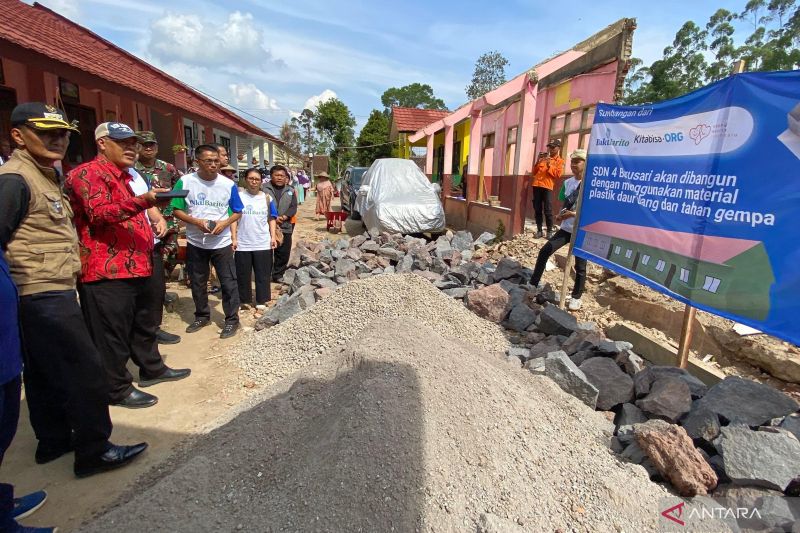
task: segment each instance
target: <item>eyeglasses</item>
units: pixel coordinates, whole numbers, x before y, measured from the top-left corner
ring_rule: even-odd
[[[198,161],[210,166],[213,165],[220,165],[222,162],[218,159],[199,159],[196,161]]]

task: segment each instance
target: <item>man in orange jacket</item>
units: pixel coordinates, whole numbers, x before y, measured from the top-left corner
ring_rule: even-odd
[[[551,201],[550,197],[556,180],[562,176],[564,165],[564,160],[560,155],[561,141],[556,139],[550,141],[547,145],[548,152],[541,152],[534,167],[532,183],[533,195],[533,206],[535,213],[535,219],[537,227],[537,238],[543,237],[542,227],[543,217],[546,223],[548,240],[553,234],[553,221]]]

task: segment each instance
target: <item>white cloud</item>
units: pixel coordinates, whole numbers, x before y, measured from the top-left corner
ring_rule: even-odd
[[[76,21],[79,17],[80,12],[77,0],[43,0],[41,3],[50,9],[71,20]]]
[[[228,87],[233,97],[233,103],[246,109],[259,110],[280,110],[275,99],[271,98],[252,83],[245,84],[230,84]]]
[[[316,109],[319,104],[327,101],[333,99],[337,98],[337,94],[332,90],[326,88],[323,92],[318,95],[312,96],[307,99],[304,105],[304,109],[308,109],[312,110]]]
[[[168,13],[162,17],[155,19],[151,26],[147,49],[154,56],[166,62],[180,62],[208,67],[221,67],[234,64],[240,67],[251,65],[256,68],[269,63],[275,64],[280,62],[273,59],[271,53],[264,46],[263,31],[255,25],[251,14],[237,11],[229,14],[227,20],[221,24],[212,19],[202,19],[195,14]]]

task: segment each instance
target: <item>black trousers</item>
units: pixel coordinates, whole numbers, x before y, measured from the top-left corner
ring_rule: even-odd
[[[151,277],[151,281],[159,290],[159,297],[153,298],[152,303],[152,310],[154,318],[159,328],[163,320],[165,294],[166,290],[166,275],[160,243],[155,249],[152,256],[153,272]]]
[[[16,433],[20,410],[21,377],[17,376],[8,382],[0,386],[0,464]],[[14,531],[16,523],[13,519],[13,485],[0,483],[0,531]]]
[[[547,241],[538,254],[531,283],[535,285],[539,283],[544,272],[547,261],[552,254],[562,247],[569,244],[571,237],[571,233],[560,228],[552,238]],[[585,259],[575,256],[575,268],[576,272],[575,283],[572,293],[572,298],[581,298],[585,288],[587,262]]]
[[[210,308],[208,302],[208,291],[207,286],[210,270],[210,263],[213,265],[220,283],[222,296],[222,304],[226,324],[234,324],[239,322],[238,313],[240,304],[232,246],[216,249],[204,249],[187,243],[187,262],[190,266],[190,274],[192,295],[195,306],[195,318],[201,320],[210,320]]]
[[[126,369],[129,358],[140,368],[140,376],[144,378],[154,378],[164,373],[167,369],[160,354],[156,340],[156,331],[160,323],[157,307],[161,305],[163,289],[158,280],[150,277],[107,280],[79,284],[81,304],[88,329],[104,360],[109,387],[109,398],[111,402],[120,402],[134,390],[132,374]]]
[[[287,268],[292,246],[292,233],[284,233],[284,239],[281,245],[274,250],[274,258],[272,274],[272,279],[278,281],[283,275]]]
[[[254,273],[256,289],[255,293],[256,297],[255,304],[260,305],[271,300],[271,291],[270,285],[273,262],[273,250],[260,250],[258,251],[235,251],[235,259],[236,271],[240,303],[253,304],[253,297],[251,281]]]
[[[20,297],[20,320],[23,334],[24,382],[31,423],[40,446],[52,449],[66,449],[74,437],[76,459],[90,457],[105,451],[112,428],[108,407],[108,383],[102,359],[90,336],[73,290],[65,291],[50,291]]]
[[[544,218],[548,232],[553,228],[553,220],[551,200],[551,190],[541,187],[533,187],[533,206],[535,214],[535,220],[538,230],[542,231],[542,223]]]

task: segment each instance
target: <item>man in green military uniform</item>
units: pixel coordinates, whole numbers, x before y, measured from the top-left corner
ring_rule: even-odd
[[[140,140],[140,147],[134,169],[143,176],[151,188],[165,188],[172,189],[182,175],[173,165],[157,158],[158,150],[158,143],[154,133],[150,131],[140,131],[136,133]],[[165,271],[167,275],[171,274],[177,264],[178,236],[179,227],[171,206],[160,209],[167,224],[167,232],[156,246],[153,259],[154,276],[159,263],[164,263],[159,272],[163,276]],[[157,332],[157,339],[160,344],[173,344],[181,341],[179,336],[165,332],[159,328]]]

